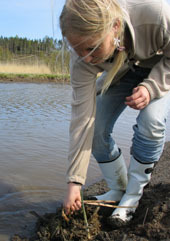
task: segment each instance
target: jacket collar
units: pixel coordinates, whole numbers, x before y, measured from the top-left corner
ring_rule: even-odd
[[[125,0],[118,0],[118,3],[123,11],[124,19],[124,20],[128,27],[131,38],[131,48],[129,52],[129,58],[132,58],[135,54],[135,34],[134,29],[132,25],[128,11],[127,5],[127,1]]]

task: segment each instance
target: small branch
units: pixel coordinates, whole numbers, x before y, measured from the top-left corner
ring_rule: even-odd
[[[107,200],[84,200],[84,203],[94,203],[92,202],[99,203],[116,203],[116,201],[110,200],[105,201]]]
[[[81,189],[81,200],[83,212],[84,219],[86,227],[88,239],[92,238],[90,236],[89,224],[88,226],[88,224],[87,217],[84,204],[83,197],[83,193]]]
[[[64,209],[62,209],[62,216],[67,223],[69,222],[69,219],[66,215],[64,211]]]
[[[136,206],[120,206],[108,204],[96,202],[83,202],[87,205],[91,205],[100,206],[114,208],[136,208]]]
[[[146,211],[143,222],[143,226],[144,226],[148,212],[149,209],[147,207]]]

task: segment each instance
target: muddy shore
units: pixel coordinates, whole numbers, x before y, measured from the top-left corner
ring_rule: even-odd
[[[19,83],[17,82],[25,83],[69,83],[70,81],[69,75],[65,75],[59,74],[61,75],[53,74],[6,74],[0,73],[0,83]]]
[[[119,228],[110,226],[107,223],[107,216],[114,210],[109,208],[103,208],[99,210],[95,207],[85,206],[89,228],[88,233],[84,221],[82,210],[75,213],[68,217],[64,217],[62,213],[62,208],[57,209],[56,213],[51,214],[47,214],[42,217],[37,218],[37,225],[35,230],[35,234],[31,238],[27,238],[15,236],[10,240],[15,241],[65,241],[84,241],[88,240],[99,241],[158,241],[170,241],[170,165],[170,142],[166,142],[163,153],[153,172],[150,184],[145,188],[143,196],[132,220],[127,226]],[[107,190],[106,184],[103,180],[90,186],[84,191],[84,196],[87,198],[93,195],[100,194]]]

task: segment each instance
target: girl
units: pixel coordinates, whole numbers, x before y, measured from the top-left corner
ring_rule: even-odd
[[[164,0],[80,0],[66,0],[60,19],[60,24],[63,36],[70,46],[71,52],[71,61],[70,65],[71,83],[73,89],[72,100],[72,117],[70,127],[69,167],[67,173],[68,191],[64,203],[66,212],[78,210],[81,206],[80,188],[85,182],[91,151],[97,161],[107,183],[111,191],[95,198],[102,200],[111,200],[120,201],[119,206],[127,206],[127,208],[116,208],[109,218],[109,222],[116,225],[125,224],[130,221],[142,195],[143,189],[149,182],[154,165],[159,159],[163,149],[165,138],[165,125],[170,103],[170,14],[170,8]],[[116,144],[111,135],[115,123],[122,112],[128,106],[140,112],[133,127],[134,133],[132,142],[130,163],[128,171],[121,151]],[[103,72],[101,76],[97,79],[98,73]]]

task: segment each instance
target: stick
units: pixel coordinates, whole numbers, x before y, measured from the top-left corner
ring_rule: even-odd
[[[148,212],[149,209],[147,207],[146,211],[143,222],[143,226],[144,226]]]
[[[84,204],[83,195],[83,191],[81,191],[81,200],[83,212],[84,218],[85,223],[87,232],[88,239],[90,239],[91,238],[90,233],[89,227],[87,219],[87,217]]]
[[[64,209],[62,209],[62,216],[67,223],[69,222],[69,219],[66,215],[64,211]]]
[[[116,208],[136,208],[136,206],[123,206],[111,205],[102,203],[98,203],[97,201],[97,203],[93,202],[88,202],[85,204],[90,205],[101,206],[105,207]]]
[[[116,203],[116,201],[110,200],[105,201],[107,200],[84,200],[84,203],[94,203],[92,202],[97,203]]]

